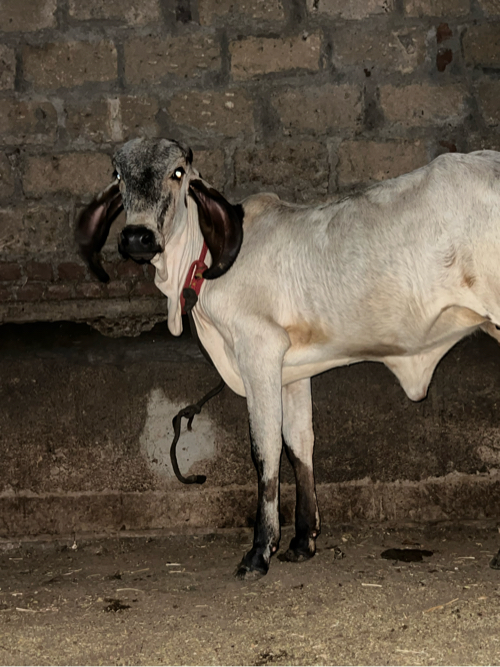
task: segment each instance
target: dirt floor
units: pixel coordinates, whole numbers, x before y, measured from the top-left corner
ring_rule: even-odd
[[[0,664],[5,665],[159,665],[387,665],[500,665],[500,571],[488,567],[500,544],[497,527],[476,524],[454,528],[449,526],[352,528],[346,527],[322,531],[317,556],[309,562],[293,564],[274,559],[268,576],[252,581],[237,581],[233,576],[234,568],[251,541],[250,530],[213,535],[181,536],[130,536],[112,539],[10,545],[4,541],[0,555]],[[434,552],[419,562],[404,562],[380,557],[388,548],[405,549],[421,548]],[[282,551],[291,535],[289,527],[283,532]]]

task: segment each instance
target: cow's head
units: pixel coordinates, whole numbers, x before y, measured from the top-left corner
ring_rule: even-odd
[[[236,258],[242,242],[242,224],[238,209],[227,202],[223,196],[203,181],[198,172],[192,165],[192,151],[176,141],[161,139],[136,139],[127,143],[115,153],[113,161],[115,179],[79,216],[76,235],[82,255],[98,278],[106,282],[110,278],[100,264],[99,253],[107,238],[112,222],[124,207],[127,217],[126,224],[119,237],[118,247],[121,254],[138,262],[148,262],[167,251],[169,242],[183,232],[188,222],[188,197],[196,202],[198,214],[198,224],[212,257],[212,263],[203,276],[208,279],[217,278],[228,270]]]

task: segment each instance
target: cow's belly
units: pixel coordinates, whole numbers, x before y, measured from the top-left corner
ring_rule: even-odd
[[[288,329],[291,345],[284,358],[283,373],[283,384],[288,384],[297,380],[313,376],[333,368],[365,361],[378,361],[384,363],[398,378],[410,400],[420,400],[425,397],[433,373],[442,356],[462,338],[472,332],[487,321],[484,316],[468,308],[453,306],[445,309],[428,322],[421,321],[419,328],[409,327],[405,335],[404,329],[388,331],[386,337],[375,340],[366,339],[361,343],[363,336],[348,338],[341,340],[337,337],[321,340],[318,335],[298,335],[294,326]]]
[[[462,338],[487,320],[468,308],[452,307],[444,310],[426,327],[421,327],[421,335],[406,336],[400,331],[388,332],[386,337],[357,343],[352,339],[339,340],[336,336],[332,338],[322,330],[294,326],[285,328],[290,338],[290,346],[283,359],[282,380],[284,385],[322,373],[333,368],[365,361],[378,361],[383,363],[398,377],[404,390],[412,400],[419,400],[424,397],[435,367],[443,355]],[[194,312],[200,338],[221,376],[233,391],[243,397],[247,394],[232,350],[215,327]]]
[[[342,366],[349,365],[363,361],[365,359],[347,358],[332,359],[314,363],[306,363],[298,365],[288,366],[283,365],[282,376],[283,386],[302,379],[309,378],[334,368]],[[378,361],[382,361],[380,358]]]
[[[376,361],[384,363],[388,360],[404,354],[404,350],[398,346],[390,345],[378,345],[371,348],[352,350],[352,354],[340,353],[332,349],[333,346],[311,347],[304,348],[291,346],[285,355],[282,372],[282,379],[284,386],[301,379],[309,378],[334,368],[359,363],[363,361]]]

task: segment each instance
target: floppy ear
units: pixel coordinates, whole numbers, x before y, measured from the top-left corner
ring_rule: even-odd
[[[204,279],[215,279],[227,272],[234,262],[239,252],[243,238],[243,213],[241,207],[232,205],[218,192],[214,189],[205,185],[201,180],[192,180],[189,186],[189,190],[198,207],[199,226],[212,257],[212,265],[203,274]]]
[[[118,180],[115,180],[88,205],[82,212],[77,221],[75,236],[82,256],[95,275],[103,282],[109,282],[109,276],[102,266],[99,254],[107,239],[112,223],[123,209],[123,205]]]

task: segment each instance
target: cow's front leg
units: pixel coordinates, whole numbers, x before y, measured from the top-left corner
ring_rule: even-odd
[[[252,341],[252,347],[244,350],[237,356],[241,373],[245,386],[249,414],[252,457],[258,474],[258,504],[252,549],[245,555],[235,573],[238,578],[267,574],[271,557],[278,549],[280,536],[279,513],[279,474],[282,445],[282,401],[281,390],[282,360],[289,343],[285,332],[270,330],[263,335],[260,346],[256,337]]]
[[[311,383],[310,379],[303,379],[283,387],[283,436],[285,443],[286,452],[294,470],[296,486],[295,535],[292,539],[289,547],[283,557],[284,560],[299,562],[310,558],[315,555],[316,545],[316,539],[320,531],[320,523],[315,488],[313,465],[313,455],[314,437],[312,421],[312,410]]]
[[[252,548],[246,553],[238,567],[236,573],[237,578],[247,578],[252,575],[263,575],[267,573],[271,557],[278,549],[280,537],[279,512],[279,474],[281,446],[267,444],[263,449],[259,444],[259,438],[251,426],[252,457],[258,474],[258,503]]]

